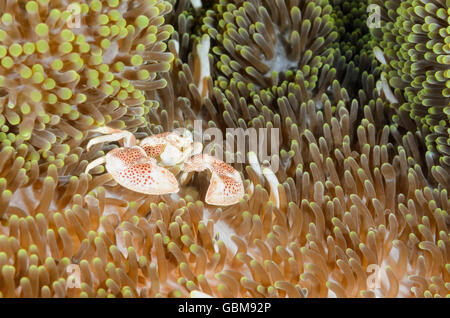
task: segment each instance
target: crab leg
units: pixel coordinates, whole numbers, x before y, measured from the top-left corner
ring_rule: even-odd
[[[224,206],[238,203],[245,193],[242,179],[238,171],[231,166],[220,160],[208,155],[201,154],[192,157],[191,159],[185,162],[183,170],[187,172],[196,171],[202,171],[206,169],[210,170],[212,174],[211,180],[207,192],[205,200],[208,204]]]
[[[88,174],[90,170],[91,170],[97,166],[102,164],[106,162],[106,160],[105,156],[103,156],[96,159],[88,164],[85,170],[85,173]]]
[[[135,146],[136,142],[135,136],[131,133],[127,131],[124,131],[105,126],[91,131],[102,133],[108,135],[96,137],[90,140],[87,145],[86,149],[88,150],[94,145],[100,143],[109,142],[113,141],[124,140],[124,146],[127,147]]]

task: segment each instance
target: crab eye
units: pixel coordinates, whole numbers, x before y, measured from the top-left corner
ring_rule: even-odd
[[[182,130],[179,129],[175,131],[176,135],[179,139],[181,141],[186,143],[193,142],[193,135],[188,129],[182,128]]]

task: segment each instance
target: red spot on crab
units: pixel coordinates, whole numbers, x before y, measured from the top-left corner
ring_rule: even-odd
[[[151,145],[146,144],[141,146],[149,157],[154,158],[158,157],[164,150],[166,145],[165,144]]]

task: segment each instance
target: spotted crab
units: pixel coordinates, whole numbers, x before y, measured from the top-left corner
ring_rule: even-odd
[[[212,156],[201,153],[203,148],[202,143],[194,142],[192,134],[186,129],[183,133],[169,132],[150,136],[138,141],[133,134],[127,131],[106,127],[93,130],[104,135],[95,137],[88,142],[87,151],[94,145],[105,142],[123,141],[123,147],[116,148],[110,151],[104,156],[98,158],[87,165],[85,172],[87,173],[97,166],[105,163],[105,168],[117,183],[126,188],[136,192],[152,195],[158,195],[176,193],[180,190],[176,176],[168,169],[178,165],[185,174],[209,170],[211,174],[210,184],[207,191],[205,199],[206,203],[213,205],[224,206],[237,204],[244,194],[244,187],[240,173],[226,163]]]

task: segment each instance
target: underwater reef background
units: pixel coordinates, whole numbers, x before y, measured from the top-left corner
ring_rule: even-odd
[[[449,182],[450,175],[450,0],[213,0],[101,0],[72,1],[66,0],[0,0],[0,297],[189,297],[194,290],[215,297],[448,297],[450,290]],[[239,204],[228,207],[215,207],[202,202],[208,183],[207,174],[191,175],[177,195],[151,196],[133,192],[118,185],[101,165],[86,175],[86,165],[118,145],[101,143],[86,151],[86,145],[95,134],[91,130],[105,125],[132,132],[139,138],[183,127],[190,129],[199,118],[204,128],[220,128],[226,136],[226,128],[279,128],[281,150],[271,158],[281,164],[276,172],[271,171],[250,152],[245,163],[232,164],[244,178],[246,194]],[[373,14],[379,14],[379,27],[367,24]],[[79,12],[72,23],[74,3]]]

